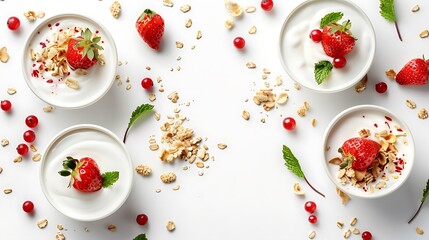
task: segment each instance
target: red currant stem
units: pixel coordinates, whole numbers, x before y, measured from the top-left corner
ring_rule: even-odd
[[[399,32],[399,28],[396,20],[395,22],[394,22],[397,34],[401,42],[403,41],[401,35],[400,30]]]
[[[424,202],[421,202],[421,203],[418,209],[411,219],[408,221],[408,225],[409,224],[413,221],[420,211],[422,207]]]
[[[305,176],[304,175],[304,179],[309,186],[317,193],[321,195],[322,197],[326,197],[325,196],[324,194],[320,192],[312,186]]]
[[[124,135],[123,139],[123,143],[125,144],[128,132],[130,128],[131,127],[127,127],[127,128]]]

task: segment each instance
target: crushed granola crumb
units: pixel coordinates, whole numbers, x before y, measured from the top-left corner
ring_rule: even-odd
[[[184,47],[184,44],[182,42],[178,41],[176,41],[176,47],[180,49]]]
[[[7,188],[5,189],[4,190],[4,194],[8,194],[12,193],[13,190],[11,188]]]
[[[170,0],[163,0],[163,5],[169,7],[173,7],[174,5],[172,1]]]
[[[301,89],[301,85],[295,82],[294,84],[294,88],[297,90],[300,90]]]
[[[174,231],[176,227],[174,222],[170,220],[170,221],[167,222],[166,227],[168,231]]]
[[[56,240],[65,240],[65,235],[61,232],[57,232],[55,236]]]
[[[228,1],[225,1],[225,5],[227,9],[231,16],[236,17],[238,17],[242,15],[243,11],[242,7],[238,4],[234,2],[230,1],[226,0]]]
[[[114,18],[118,18],[121,11],[121,4],[119,2],[115,1],[115,3],[114,1],[110,7],[110,10],[111,14]]]
[[[178,98],[179,100],[179,95],[177,91],[174,91],[172,92],[167,96],[169,100],[173,103],[177,103]]]
[[[424,234],[424,230],[418,227],[416,227],[416,233],[420,235],[423,235]]]
[[[108,225],[107,229],[112,232],[114,232],[118,229],[117,228],[114,224],[109,224],[111,225]]]
[[[429,30],[427,29],[423,29],[425,30],[420,31],[419,35],[421,39],[422,38],[427,38],[429,35]]]
[[[36,20],[36,13],[33,11],[28,11],[23,14],[27,19],[28,20],[31,22]]]
[[[359,82],[355,87],[355,91],[358,93],[360,93],[366,90],[367,86],[368,77],[366,74]]]
[[[412,12],[416,12],[420,10],[420,9],[419,5],[415,4],[417,5],[414,5],[411,9]]]
[[[176,174],[175,174],[172,172],[167,172],[163,174],[160,177],[161,180],[165,183],[171,183],[175,181],[176,179]]]
[[[234,26],[234,20],[230,19],[229,19],[225,21],[224,26],[229,30],[233,28]]]
[[[428,113],[426,109],[425,108],[421,108],[418,113],[418,117],[421,119],[424,119],[428,118]]]
[[[187,19],[185,23],[185,27],[188,28],[190,28],[192,25],[192,19]]]
[[[151,174],[152,170],[149,166],[141,164],[142,165],[138,165],[135,170],[136,170],[137,173],[143,176],[149,176]]]
[[[316,233],[313,229],[309,234],[308,238],[309,236],[309,239],[314,239],[316,235]]]
[[[9,145],[9,140],[7,139],[2,139],[1,142],[1,146],[3,147],[7,147],[5,146]]]
[[[305,101],[301,107],[297,110],[297,114],[301,117],[305,117],[306,114],[310,108],[310,107],[309,103]]]
[[[250,69],[252,69],[256,68],[256,64],[254,62],[250,61],[249,60],[246,64],[246,67]]]
[[[181,5],[180,10],[184,13],[186,13],[190,11],[191,10],[191,6],[187,4],[186,4],[182,6]]]
[[[252,26],[248,31],[249,34],[254,34],[258,31],[257,30],[256,26]]]
[[[411,109],[415,109],[416,107],[416,106],[415,102],[409,99],[407,100],[406,101],[407,108],[408,107]]]
[[[345,193],[338,188],[336,188],[336,191],[341,200],[341,202],[344,206],[350,199],[350,197]]]
[[[7,49],[6,47],[2,47],[1,49],[0,47],[0,61],[4,63],[6,63],[7,62],[9,58],[9,53],[8,55]]]
[[[48,220],[46,219],[42,219],[37,222],[37,226],[41,229],[45,228],[48,224]]]
[[[294,182],[293,189],[294,193],[297,195],[304,195],[305,193],[302,189],[299,183],[297,181],[295,184]]]
[[[387,77],[393,80],[396,78],[396,72],[392,69],[390,69],[385,72],[385,73]]]
[[[245,120],[249,120],[250,118],[250,113],[248,111],[244,110],[243,109],[242,116]]]

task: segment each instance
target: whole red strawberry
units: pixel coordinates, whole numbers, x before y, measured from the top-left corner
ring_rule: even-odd
[[[81,32],[81,36],[77,38],[73,38],[69,40],[66,54],[66,58],[68,63],[72,69],[77,69],[79,68],[84,69],[88,69],[94,65],[97,61],[99,55],[98,50],[103,50],[103,48],[97,44],[101,41],[101,37],[96,37],[92,38],[92,32],[87,28],[86,30]]]
[[[398,84],[403,85],[422,85],[426,84],[429,76],[428,64],[425,60],[420,58],[417,58],[410,61],[400,70],[396,76],[396,80]]]
[[[150,9],[146,9],[139,17],[136,22],[136,28],[139,34],[144,41],[153,49],[158,50],[160,45],[160,43],[164,33],[164,21],[162,17],[158,14]]]
[[[324,27],[322,33],[322,39],[321,43],[326,54],[331,57],[335,58],[344,56],[351,52],[354,48],[356,39],[352,35],[350,31],[351,25],[349,19],[342,24],[332,23]]]
[[[355,170],[362,171],[366,170],[377,156],[379,151],[381,147],[380,144],[370,139],[357,137],[358,138],[352,138],[344,142],[342,146],[343,155],[347,157],[351,155],[352,159],[352,168]]]
[[[68,187],[70,187],[73,183],[73,187],[79,191],[84,192],[93,192],[97,191],[101,189],[103,185],[102,175],[101,174],[98,166],[96,162],[92,158],[86,157],[79,160],[75,159],[71,157],[66,157],[68,159],[63,162],[63,167],[66,168],[58,173],[62,176],[70,176],[71,174],[71,179]]]

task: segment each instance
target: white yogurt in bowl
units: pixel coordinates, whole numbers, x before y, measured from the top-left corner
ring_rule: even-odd
[[[131,158],[123,143],[113,133],[106,129],[99,126],[83,124],[70,127],[62,131],[52,139],[50,143],[47,147],[43,156],[40,171],[40,181],[42,189],[47,199],[58,211],[71,218],[82,221],[95,221],[106,217],[113,213],[123,205],[130,193],[132,186],[133,174]],[[68,155],[78,159],[85,157],[90,157],[96,161],[100,169],[101,173],[115,171],[119,171],[119,179],[115,184],[107,188],[103,188],[98,191],[90,193],[82,193],[72,187],[68,188],[70,178],[60,176],[57,172],[63,169],[62,163]]]
[[[387,109],[373,105],[359,105],[345,110],[337,115],[331,122],[324,134],[321,148],[322,150],[322,163],[329,177],[338,188],[350,195],[365,198],[375,198],[387,195],[400,187],[406,180],[410,174],[413,166],[415,153],[413,137],[407,125],[396,115]],[[370,133],[369,139],[379,141],[374,136],[384,131],[388,133],[396,136],[395,146],[397,153],[394,161],[395,167],[393,172],[389,171],[387,165],[382,170],[379,176],[372,182],[365,186],[358,187],[350,183],[342,184],[339,175],[339,166],[335,164],[329,163],[330,160],[341,155],[338,151],[346,140],[360,136],[359,131],[366,128]]]
[[[351,87],[361,80],[369,70],[375,55],[375,33],[372,25],[366,14],[357,6],[347,0],[309,0],[301,4],[292,11],[286,19],[280,32],[279,45],[280,58],[283,66],[287,73],[293,80],[310,89],[320,92],[328,93],[341,91]],[[320,29],[320,20],[327,14],[333,12],[342,12],[344,15],[340,22],[350,19],[352,24],[351,31],[357,40],[353,49],[350,53],[346,55],[347,63],[345,67],[341,69],[334,68],[329,75],[327,80],[319,85],[316,83],[314,75],[314,64],[320,61],[324,60],[332,62],[332,58],[326,55],[323,49],[322,44],[313,42],[309,37],[310,32],[314,29]]]

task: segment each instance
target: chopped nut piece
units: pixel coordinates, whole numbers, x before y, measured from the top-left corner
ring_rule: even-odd
[[[426,109],[425,108],[421,108],[418,113],[418,117],[421,119],[424,119],[428,118],[428,113]]]
[[[252,26],[248,31],[249,34],[254,34],[258,31],[257,30],[256,26]]]
[[[158,121],[159,121],[161,117],[159,113],[157,112],[153,115],[155,116],[155,120]]]
[[[250,113],[248,111],[244,110],[243,109],[242,116],[245,120],[249,120],[250,118]]]
[[[75,89],[79,89],[79,84],[78,80],[68,77],[69,78],[66,78],[65,82],[66,86],[68,86],[70,88]]]
[[[328,162],[332,164],[339,165],[343,162],[342,161],[340,158],[336,157],[332,159],[328,161]]]
[[[231,19],[229,19],[225,21],[225,24],[224,24],[227,29],[232,29],[234,26],[234,21]]]
[[[341,200],[342,204],[345,205],[350,199],[350,197],[345,193],[338,188],[336,188],[336,191]]]
[[[185,27],[188,28],[190,28],[192,25],[192,19],[187,19],[185,23]]]
[[[127,84],[126,86],[126,90],[130,90],[132,86],[131,84]]]
[[[353,217],[350,222],[350,226],[354,226],[357,222],[357,218],[355,217]]]
[[[156,100],[156,95],[153,93],[152,92],[149,96],[149,100],[152,102]]]
[[[279,105],[285,104],[288,100],[288,94],[285,92],[281,92],[277,97],[277,101],[276,99],[277,104],[281,104]]]
[[[227,9],[231,16],[236,17],[238,17],[242,15],[243,11],[242,7],[236,3],[234,2],[229,1],[225,1],[225,5]]]
[[[173,187],[172,190],[176,191],[180,189],[180,185],[177,185]]]
[[[424,234],[424,230],[418,227],[416,229],[416,233],[420,235],[423,235]]]
[[[252,69],[256,68],[256,64],[254,62],[250,61],[249,60],[246,64],[246,67],[250,69]]]
[[[163,174],[160,177],[161,180],[165,183],[171,183],[175,181],[176,179],[176,175],[172,172],[167,172]]]
[[[202,33],[199,29],[199,31],[197,31],[196,38],[197,40],[201,39],[202,35]]]
[[[429,30],[427,29],[423,30],[419,33],[420,38],[425,38],[429,36]]]
[[[343,237],[347,239],[349,238],[351,234],[351,230],[349,229],[348,229],[344,232]]]
[[[2,47],[0,50],[0,61],[4,63],[6,63],[8,61],[9,57],[7,50],[7,48],[6,47]]]
[[[368,129],[361,129],[358,134],[361,136],[359,137],[366,138],[370,136],[370,130]]]
[[[63,230],[64,229],[62,224],[58,224],[57,227],[58,230]]]
[[[200,168],[204,168],[204,163],[200,161],[199,160],[196,164],[197,167]]]
[[[339,220],[336,224],[338,228],[342,229],[344,225],[344,223],[340,221]]]
[[[380,181],[376,183],[375,188],[382,189],[380,188],[385,188],[387,185],[388,184],[384,181]]]
[[[172,221],[168,221],[166,227],[168,231],[172,231],[175,230],[176,227],[174,222]]]
[[[299,183],[297,181],[295,184],[294,182],[293,189],[294,193],[297,195],[304,195],[305,193],[302,189]]]
[[[56,239],[57,240],[65,240],[65,237],[63,233],[61,232],[57,232],[55,237]]]
[[[32,156],[32,160],[35,162],[37,162],[41,160],[41,154],[40,153],[36,153]]]
[[[167,96],[170,101],[171,99],[171,102],[176,103],[177,103],[177,101],[179,98],[178,92],[174,91],[172,92]]]
[[[411,9],[412,12],[416,12],[420,10],[420,9],[419,5],[415,4],[417,5],[414,5]]]
[[[149,148],[151,151],[155,151],[159,149],[159,145],[157,144],[151,144],[150,143]]]
[[[3,147],[7,147],[5,146],[9,145],[9,140],[5,139],[2,139],[1,142],[1,146]]]
[[[256,7],[252,6],[248,6],[248,8],[247,6],[245,10],[246,12],[247,13],[252,13],[256,11]]]
[[[135,169],[137,173],[143,176],[149,176],[151,174],[152,170],[149,166],[145,165],[141,165],[143,164],[139,165]]]
[[[314,230],[310,232],[309,235],[309,239],[314,239],[316,235],[316,233]]]
[[[317,122],[316,119],[313,118],[311,124],[314,128],[315,127]]]
[[[356,83],[355,90],[358,93],[364,92],[362,91],[366,90],[367,85],[366,85],[368,80],[368,76],[366,74],[360,81],[357,85]]]
[[[115,1],[115,3],[114,1],[110,7],[110,10],[111,14],[114,18],[118,18],[121,11],[121,4],[119,2]]]
[[[117,229],[115,225],[113,224],[109,224],[111,225],[108,225],[107,229],[112,232],[115,232]]]
[[[156,189],[155,191],[156,193],[160,193],[161,191],[161,189]]]
[[[186,13],[190,11],[191,10],[191,6],[187,4],[182,6],[181,5],[180,10],[184,13]]]
[[[352,233],[356,235],[360,234],[360,230],[356,228],[353,228],[352,231]]]
[[[45,17],[45,12],[41,11],[38,11],[36,15],[37,18],[41,18]]]
[[[12,193],[12,189],[8,188],[6,189],[4,189],[4,194],[8,194]]]
[[[41,220],[40,220],[37,222],[37,226],[41,229],[45,228],[48,224],[48,220],[47,219],[43,219]]]
[[[45,112],[52,112],[54,108],[53,106],[49,105],[48,105],[44,107],[43,110]]]
[[[178,41],[176,41],[176,47],[181,49],[182,47],[183,49],[184,44],[182,42]]]
[[[295,82],[294,84],[294,88],[297,90],[300,90],[301,89],[301,85]]]
[[[15,94],[17,92],[15,88],[8,88],[7,91],[8,94],[11,95]]]
[[[35,145],[31,144],[33,145],[30,145],[30,150],[33,152],[37,152],[38,150],[38,149]]]
[[[173,7],[174,6],[173,2],[170,1],[172,0],[163,0],[163,5],[169,7]]]
[[[416,107],[416,105],[414,101],[408,99],[407,101],[406,99],[406,105],[411,109],[415,109]]]
[[[390,69],[385,72],[385,73],[387,77],[394,80],[396,77],[396,72],[392,69]]]
[[[306,114],[310,107],[308,102],[305,101],[301,107],[297,110],[297,114],[301,117],[305,117]]]
[[[217,143],[218,148],[222,150],[223,150],[227,148],[227,144],[223,143],[219,143],[218,145]]]
[[[23,162],[21,161],[23,160],[22,156],[20,156],[16,157],[13,161],[15,163]]]
[[[36,13],[33,11],[27,11],[29,12],[25,12],[24,15],[27,19],[28,20],[31,22],[36,20]]]

